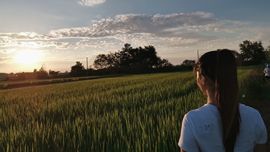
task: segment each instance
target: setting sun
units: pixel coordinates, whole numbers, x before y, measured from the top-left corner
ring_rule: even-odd
[[[19,51],[19,53],[18,51],[14,57],[14,63],[15,63],[21,66],[22,67],[29,69],[30,68],[36,68],[36,66],[40,66],[40,61],[41,63],[42,56],[41,52],[37,51]]]

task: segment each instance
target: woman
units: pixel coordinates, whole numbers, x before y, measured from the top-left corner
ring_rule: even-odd
[[[207,98],[207,103],[203,106],[197,109],[191,111],[186,114],[183,119],[180,139],[178,144],[183,152],[230,152],[251,152],[256,144],[264,144],[267,140],[267,133],[265,125],[258,111],[250,107],[243,104],[239,104],[238,97],[237,63],[235,57],[235,53],[236,52],[224,49],[215,51],[208,52],[201,56],[194,69],[197,76],[197,84],[200,89]]]
[[[264,70],[264,75],[265,79],[270,79],[270,65],[268,64],[266,64],[266,66]]]

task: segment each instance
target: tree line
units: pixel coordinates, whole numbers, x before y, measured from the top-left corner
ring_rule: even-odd
[[[71,73],[70,71],[71,76],[95,75],[108,74],[136,73],[144,73],[161,72],[178,71],[191,70],[195,64],[195,60],[190,60],[186,59],[179,65],[174,65],[170,63],[167,59],[163,59],[157,55],[156,50],[154,46],[149,46],[134,48],[129,44],[125,44],[123,48],[119,51],[112,53],[105,54],[101,54],[97,55],[93,65],[95,68],[85,69],[82,63],[77,61],[75,65],[71,67]],[[255,65],[265,63],[270,61],[270,45],[266,50],[263,46],[261,41],[254,41],[246,40],[239,44],[240,52],[236,54],[240,65],[246,66],[249,65]]]
[[[191,60],[187,59],[183,61],[180,65],[172,65],[169,61],[158,56],[156,50],[154,46],[149,46],[133,48],[130,44],[126,43],[122,49],[114,53],[102,54],[97,55],[95,59],[93,64],[93,68],[85,68],[81,62],[77,61],[71,68],[70,72],[62,73],[55,71],[51,70],[47,71],[42,67],[38,70],[35,69],[33,72],[20,73],[14,74],[10,74],[10,77],[14,79],[38,79],[57,78],[83,76],[98,75],[119,74],[144,73],[167,72],[192,70],[196,60]],[[239,64],[244,66],[249,65],[255,65],[270,62],[270,45],[265,49],[263,46],[261,41],[254,41],[246,40],[239,44],[240,50],[236,55],[239,61]]]
[[[69,73],[73,76],[79,76],[87,74],[111,74],[134,73],[149,73],[154,72],[171,71],[175,69],[176,67],[171,64],[167,59],[162,59],[161,57],[157,56],[157,54],[156,50],[154,46],[147,46],[143,47],[133,48],[130,44],[126,43],[123,48],[119,51],[112,53],[105,54],[101,54],[97,55],[95,59],[93,64],[94,68],[86,69],[85,68],[82,64],[82,63],[77,61],[75,65],[71,67],[71,72]]]

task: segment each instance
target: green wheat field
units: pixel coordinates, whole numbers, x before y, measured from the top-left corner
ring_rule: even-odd
[[[195,78],[192,72],[178,72],[174,73],[150,74],[131,75],[111,78],[105,78],[66,83],[14,89],[0,91],[0,151],[97,151],[148,151],[179,151],[177,144],[180,134],[181,121],[185,113],[204,104],[205,99],[198,89],[195,82]],[[247,90],[244,81],[248,79],[251,72],[251,69],[242,69],[238,71],[242,95]]]

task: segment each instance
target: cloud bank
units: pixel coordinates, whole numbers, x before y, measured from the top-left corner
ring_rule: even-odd
[[[190,58],[191,54],[190,52],[198,50],[212,50],[220,48],[238,49],[238,45],[245,39],[254,40],[263,40],[261,41],[269,40],[270,34],[270,30],[265,27],[261,27],[238,21],[220,19],[214,16],[214,14],[206,12],[194,12],[190,13],[156,14],[152,15],[140,14],[123,14],[105,18],[94,21],[89,25],[85,26],[52,30],[45,34],[41,34],[33,32],[7,33],[0,33],[0,51],[11,52],[15,49],[55,50],[56,51],[61,52],[72,52],[78,56],[81,55],[88,55],[90,54],[94,56],[100,53],[111,52],[117,51],[122,47],[124,43],[130,43],[133,47],[149,45],[154,45],[157,49],[159,55],[169,59],[174,59],[178,56],[179,58]],[[4,54],[0,55],[1,59],[4,60]],[[6,54],[5,59],[9,56]],[[91,1],[96,3],[99,1]]]
[[[194,43],[198,43],[202,41],[214,39],[216,36],[203,35],[198,32],[216,30],[219,28],[218,21],[213,14],[205,12],[194,12],[192,13],[178,13],[162,15],[160,14],[151,15],[139,14],[127,14],[117,15],[113,17],[104,18],[97,21],[93,21],[91,25],[83,27],[65,28],[51,31],[47,34],[40,34],[33,32],[7,33],[0,33],[0,48],[20,47],[54,49],[67,48],[72,49],[80,47],[87,48],[85,47],[100,48],[113,48],[109,46],[116,46],[120,47],[124,43],[132,43],[136,45],[143,45],[156,44],[170,46],[188,45]],[[104,46],[100,46],[101,43]]]
[[[101,4],[106,2],[106,0],[80,0],[78,3],[83,6],[88,6],[93,7],[93,6]]]
[[[183,27],[195,27],[211,25],[217,21],[211,13],[199,12],[195,12],[193,13],[179,13],[164,15],[157,14],[155,15],[133,14],[129,14],[117,15],[114,17],[110,17],[106,18],[93,22],[93,24],[87,27],[67,28],[56,30],[50,32],[50,36],[55,37],[101,37],[114,35],[119,34],[145,33],[161,34],[165,33],[169,33],[171,29]]]

